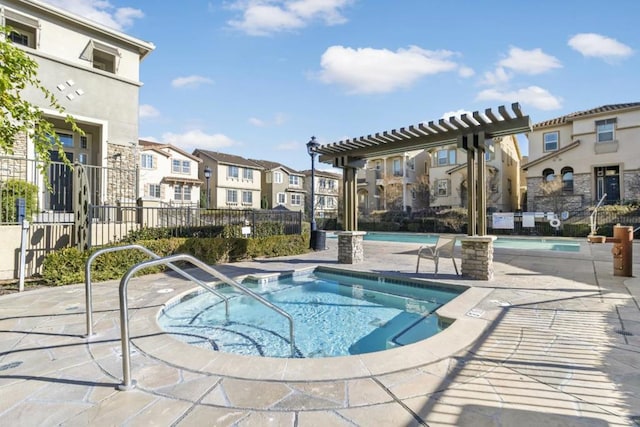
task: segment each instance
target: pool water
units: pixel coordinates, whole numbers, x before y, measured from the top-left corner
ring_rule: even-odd
[[[494,248],[537,250],[543,250],[573,252],[580,252],[580,243],[576,241],[548,238],[524,238],[498,237],[494,242]],[[427,244],[435,244],[439,236],[435,235],[412,233],[369,232],[368,232],[363,239],[370,241],[378,241]],[[460,245],[459,241],[455,244]]]
[[[315,358],[368,353],[405,345],[427,338],[441,331],[443,327],[433,311],[463,292],[464,287],[426,286],[422,283],[372,277],[366,278],[353,274],[346,275],[323,271],[319,268],[310,274],[296,275],[262,283],[242,283],[294,317],[295,358]],[[230,353],[275,357],[292,357],[289,336],[289,323],[286,318],[249,297],[229,287],[224,287],[220,290],[230,296],[229,320],[225,319],[224,304],[216,297],[207,292],[189,294],[176,304],[171,305],[160,314],[158,321],[162,328],[190,344]]]

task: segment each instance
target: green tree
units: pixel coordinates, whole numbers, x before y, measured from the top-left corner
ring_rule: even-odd
[[[57,150],[62,160],[70,166],[64,154],[63,146],[55,132],[54,125],[46,119],[41,109],[29,102],[21,96],[23,91],[31,87],[37,89],[43,96],[49,107],[65,116],[65,121],[76,133],[84,134],[70,115],[65,115],[65,109],[58,101],[52,92],[43,86],[37,75],[38,64],[21,49],[13,44],[10,39],[11,28],[0,26],[0,109],[2,116],[0,123],[0,151],[13,155],[16,138],[22,134],[28,136],[33,142],[36,155],[40,161],[39,168],[44,172],[50,160],[50,150]]]

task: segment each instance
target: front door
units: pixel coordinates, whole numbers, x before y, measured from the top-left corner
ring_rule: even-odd
[[[604,167],[595,167],[596,183],[596,200],[599,201],[606,193],[605,202],[609,204],[617,203],[620,199],[620,183],[619,166],[608,166]]]
[[[50,152],[50,158],[51,162],[49,166],[49,174],[48,178],[52,189],[49,196],[49,209],[53,211],[62,212],[73,212],[72,174],[72,170],[62,162],[58,152],[54,150]],[[73,164],[73,153],[65,152],[67,159]]]

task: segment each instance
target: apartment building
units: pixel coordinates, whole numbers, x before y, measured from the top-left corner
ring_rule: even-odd
[[[485,152],[486,170],[486,181],[487,207],[488,211],[497,211],[508,212],[520,210],[521,173],[520,169],[522,157],[516,135],[511,135],[503,137],[495,138],[488,142],[489,149]],[[452,144],[431,149],[427,151],[426,166],[428,173],[428,181],[431,185],[430,207],[437,208],[467,207],[467,158],[466,151],[458,149],[456,144]]]
[[[68,113],[75,117],[84,135],[74,133],[58,112],[51,109],[39,91],[32,88],[22,92],[23,98],[42,109],[47,119],[54,124],[68,160],[85,165],[89,175],[91,204],[102,204],[135,199],[135,153],[138,137],[138,114],[140,82],[139,73],[140,63],[154,48],[153,44],[130,36],[42,2],[21,0],[0,0],[0,24],[11,28],[10,40],[38,64],[38,77],[43,85],[55,95]],[[57,150],[51,152],[52,165],[48,168],[48,180],[55,185],[52,192],[45,189],[38,171],[32,143],[23,136],[16,139],[15,151],[11,157],[14,166],[2,169],[13,171],[11,176],[3,172],[0,179],[16,178],[30,181],[40,186],[39,199],[39,211],[72,212],[72,183],[70,171],[59,162]],[[97,169],[107,168],[104,174]]]
[[[199,181],[205,181],[204,171],[208,170],[211,174],[209,183],[210,193],[209,208],[259,209],[261,201],[261,178],[264,168],[253,161],[239,156],[200,149],[196,149],[192,155],[202,160],[198,175]]]
[[[294,211],[304,211],[306,190],[304,188],[305,175],[277,162],[262,160],[250,159],[254,162],[259,165],[264,169],[261,175],[261,208],[266,209],[283,208]]]
[[[317,218],[338,218],[340,186],[341,175],[329,171],[314,170],[314,213]],[[305,208],[305,210],[310,217],[311,209],[311,187],[312,183],[311,174],[311,170],[306,170],[301,172],[304,176],[304,189],[309,196]]]
[[[199,206],[203,182],[198,178],[199,166],[203,160],[171,144],[165,144],[149,141],[139,140],[139,178],[140,196],[147,200],[157,200],[170,205],[186,205]]]
[[[640,200],[640,151],[638,143],[640,139],[640,102],[635,103],[611,104],[572,113],[534,124],[532,132],[527,135],[529,142],[528,162],[521,167],[527,174],[527,203],[529,211],[567,211],[593,205],[603,198],[606,203],[618,203],[624,200]]]

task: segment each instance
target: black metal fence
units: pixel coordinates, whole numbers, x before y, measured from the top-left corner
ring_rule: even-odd
[[[150,239],[166,237],[262,237],[281,234],[288,235],[302,233],[302,212],[271,210],[204,209],[191,206],[150,207],[131,204],[129,205],[93,205],[89,206],[90,228],[89,246],[100,246],[125,240],[142,239]]]

